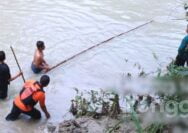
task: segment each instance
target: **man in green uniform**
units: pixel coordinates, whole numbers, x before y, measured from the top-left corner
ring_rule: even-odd
[[[180,46],[178,50],[178,54],[176,58],[175,65],[180,66],[184,66],[186,62],[188,66],[188,35],[186,35],[183,39]],[[186,33],[188,33],[188,24],[187,26]]]

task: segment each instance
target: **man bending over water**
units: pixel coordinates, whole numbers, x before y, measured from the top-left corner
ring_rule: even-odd
[[[43,41],[37,41],[37,45],[36,43],[37,48],[35,52],[33,61],[31,67],[32,71],[37,74],[38,73],[39,73],[43,70],[46,72],[51,69],[50,68],[49,66],[44,59],[43,49],[44,50],[45,50],[45,46]]]
[[[37,108],[36,110],[35,105],[39,102],[41,108],[44,113],[45,113],[46,117],[46,118],[50,118],[50,115],[48,111],[47,110],[45,103],[45,92],[43,88],[48,86],[48,85],[50,81],[50,77],[47,75],[43,75],[40,79],[40,81],[31,80],[27,80],[24,84],[22,89],[19,94],[14,100],[13,105],[11,112],[7,115],[6,120],[11,121],[17,120],[19,118],[20,114],[24,114],[29,116],[32,118],[37,120],[41,118],[41,113]]]

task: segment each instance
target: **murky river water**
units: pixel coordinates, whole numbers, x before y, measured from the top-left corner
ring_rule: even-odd
[[[158,67],[160,62],[162,69],[170,62],[171,58],[176,56],[178,46],[182,38],[185,34],[186,20],[171,20],[184,17],[183,1],[173,0],[84,0],[4,0],[0,0],[0,49],[6,51],[7,57],[6,61],[10,67],[12,75],[16,74],[18,70],[17,66],[10,49],[11,44],[14,48],[26,78],[40,79],[40,75],[36,75],[32,74],[30,67],[35,47],[36,40],[43,40],[46,44],[45,57],[49,64],[53,65],[93,45],[105,40],[113,36],[126,31],[150,20],[154,20],[154,22],[144,27],[113,40],[80,56],[50,72],[51,79],[51,83],[46,89],[47,101],[47,105],[52,117],[48,122],[57,122],[62,120],[64,115],[68,110],[70,104],[70,100],[74,95],[74,91],[72,88],[76,87],[80,89],[118,88],[121,78],[121,74],[129,72],[134,73],[133,64],[138,62],[143,68],[147,72],[155,71]],[[46,123],[45,117],[39,122],[34,122],[28,119],[24,119],[13,122],[6,122],[4,118],[11,109],[13,99],[19,92],[23,83],[22,79],[20,78],[11,83],[9,90],[9,98],[4,101],[0,101],[0,133],[34,132],[34,129]],[[155,60],[152,53],[155,53],[158,57],[159,62]],[[127,64],[125,59],[130,60]]]

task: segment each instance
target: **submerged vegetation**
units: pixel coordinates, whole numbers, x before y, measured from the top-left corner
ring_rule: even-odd
[[[86,92],[86,95],[76,89],[77,95],[73,101],[72,99],[72,104],[70,112],[77,117],[87,116],[91,116],[96,119],[100,119],[103,115],[120,121],[113,125],[115,126],[105,130],[109,133],[118,132],[118,128],[119,130],[123,124],[126,124],[128,118],[130,118],[129,120],[133,122],[135,129],[134,131],[138,133],[157,133],[170,132],[177,126],[183,126],[187,128],[187,126],[183,125],[181,121],[165,122],[165,118],[160,118],[164,120],[160,121],[156,121],[152,120],[150,124],[146,125],[143,123],[145,114],[139,113],[138,109],[140,102],[145,101],[145,105],[150,108],[154,100],[155,102],[155,97],[148,95],[138,95],[136,99],[131,96],[128,100],[127,96],[120,98],[118,94],[112,92],[106,92],[102,90],[100,91],[95,91],[93,90]],[[188,67],[177,67],[171,63],[167,68],[165,73],[162,73],[160,69],[157,74],[156,79],[160,81],[170,81],[174,83],[175,90],[173,93],[169,94],[165,91],[162,93],[156,90],[157,94],[160,98],[160,102],[167,105],[169,101],[173,101],[177,103],[169,104],[169,108],[173,110],[175,107],[175,105],[180,106],[181,102],[187,98],[187,93],[183,92],[181,86],[181,82],[186,81],[188,76]],[[121,100],[125,100],[127,105],[129,103],[130,111],[128,112],[124,111],[119,103]],[[188,112],[181,112],[181,110],[175,110],[178,111],[176,117],[179,118],[182,114],[187,114]],[[138,76],[141,77],[145,77],[148,75],[142,70]],[[154,103],[154,106],[159,106],[161,103]],[[131,73],[127,73],[127,77],[131,77]],[[185,104],[184,108],[188,109],[188,104]],[[141,69],[140,65],[138,69]],[[161,113],[160,111],[156,113]]]
[[[155,123],[151,124],[143,130],[145,131],[143,132],[148,133],[163,133],[165,129],[166,130],[168,128],[165,124],[159,123]]]
[[[84,96],[83,92],[79,92],[79,90],[77,89],[75,89],[77,93],[77,96],[72,100],[72,104],[70,110],[71,113],[77,117],[84,116],[91,116],[94,118],[99,118],[102,116],[106,116],[108,115],[113,118],[117,118],[117,117],[121,112],[120,106],[119,103],[119,98],[118,94],[107,92],[101,90],[100,92],[92,90],[91,91],[87,91],[86,93],[88,97],[89,98],[84,97]]]
[[[79,91],[79,89],[75,88],[76,94],[75,98],[71,102],[71,106],[69,110],[76,119],[69,121],[62,124],[62,128],[67,128],[67,126],[72,126],[71,130],[69,127],[66,131],[74,132],[77,128],[81,130],[82,129],[81,133],[90,131],[81,125],[88,122],[80,122],[79,118],[83,119],[87,118],[91,120],[90,123],[93,123],[93,119],[97,121],[95,122],[100,124],[105,125],[105,129],[101,132],[110,133],[149,133],[173,133],[173,129],[179,128],[188,129],[188,126],[185,121],[186,117],[188,113],[188,103],[183,101],[188,98],[187,84],[188,74],[188,67],[179,67],[175,66],[172,61],[163,72],[160,68],[155,72],[154,80],[158,82],[162,86],[154,88],[154,93],[143,94],[121,94],[114,92],[102,90],[97,91],[93,90],[85,91]],[[146,73],[139,63],[135,63],[133,67],[137,67],[139,71],[138,78],[148,78],[146,77],[152,73]],[[166,89],[162,84],[172,84],[173,88]],[[126,75],[128,80],[132,79],[132,73],[128,73],[124,75]],[[155,112],[151,112],[153,107],[155,108]],[[154,54],[155,59],[158,59],[156,55]],[[105,122],[104,118],[108,118]],[[109,122],[115,120],[115,121],[111,123]],[[182,101],[185,103],[182,105]],[[128,62],[128,60],[125,61]]]

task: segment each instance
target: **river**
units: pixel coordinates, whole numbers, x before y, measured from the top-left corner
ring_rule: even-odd
[[[156,71],[159,67],[163,68],[176,56],[178,47],[182,38],[185,34],[185,29],[187,22],[184,20],[177,20],[185,17],[185,12],[183,8],[184,1],[176,0],[86,0],[4,0],[0,0],[0,50],[5,50],[7,57],[6,62],[10,67],[12,76],[18,72],[18,68],[10,49],[10,45],[14,47],[17,56],[24,73],[25,79],[39,79],[41,75],[34,75],[31,71],[30,67],[35,47],[36,41],[42,40],[46,43],[45,57],[48,63],[53,65],[75,54],[111,37],[126,31],[150,20],[154,20],[154,22],[134,31],[119,37],[84,54],[64,64],[50,72],[51,81],[50,85],[46,88],[46,103],[49,111],[52,117],[48,122],[58,122],[64,119],[64,117],[68,110],[70,105],[70,101],[75,95],[74,87],[78,88],[82,90],[103,88],[104,89],[113,89],[118,88],[120,82],[123,74],[130,73],[136,74],[138,70],[133,67],[135,63],[139,64],[145,72],[149,72]],[[22,86],[23,82],[21,77],[10,84],[8,98],[4,101],[0,101],[0,133],[33,133],[40,125],[45,125],[47,122],[43,114],[43,119],[37,122],[26,118],[13,122],[8,122],[4,119],[11,109],[14,97],[18,94]],[[155,59],[153,55],[157,56],[158,60]],[[127,58],[130,61],[126,62]]]

